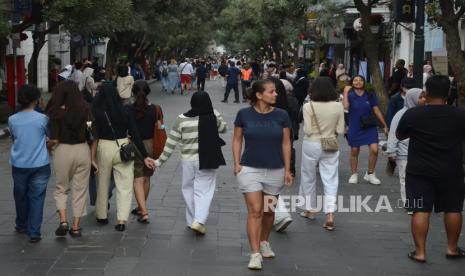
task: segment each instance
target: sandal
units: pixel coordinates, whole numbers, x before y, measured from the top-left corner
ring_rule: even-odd
[[[69,231],[70,236],[75,237],[81,237],[82,235],[82,228],[78,227],[80,228],[76,229],[71,228]]]
[[[150,223],[148,219],[148,217],[149,217],[147,213],[145,214],[141,214],[139,218],[136,220],[140,223],[144,224],[148,224]]]
[[[324,225],[323,226],[325,229],[329,231],[333,231],[335,229],[334,226],[334,221],[326,221]]]
[[[304,211],[302,212],[301,212],[298,214],[302,217],[306,218],[310,220],[315,220],[316,218],[315,219],[315,214],[310,212]],[[309,214],[311,215],[308,215]]]
[[[413,251],[408,254],[408,258],[416,262],[421,263],[426,263],[426,260],[422,259],[420,259],[416,258],[416,251]]]
[[[141,215],[140,212],[139,208],[137,207],[135,208],[131,211],[131,214],[136,215]]]
[[[451,259],[460,259],[465,258],[465,251],[462,249],[458,247],[457,246],[457,251],[456,253],[458,254],[446,254],[446,258]]]
[[[56,236],[64,236],[68,233],[69,229],[69,227],[68,222],[64,221],[65,222],[60,222],[59,226],[56,230],[55,232]]]

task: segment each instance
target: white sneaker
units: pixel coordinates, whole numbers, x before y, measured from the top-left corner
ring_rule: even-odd
[[[354,173],[354,175],[353,173],[349,179],[348,183],[351,184],[358,184],[358,173]]]
[[[279,222],[275,224],[275,230],[278,232],[282,232],[288,227],[291,222],[292,224],[292,218],[288,217],[285,217]]]
[[[377,185],[381,184],[381,182],[376,176],[373,172],[373,174],[368,174],[367,172],[364,177],[364,180],[369,182],[370,184]]]
[[[272,250],[269,242],[267,241],[261,241],[260,244],[260,251],[262,256],[266,258],[273,258],[275,257],[275,253]]]
[[[193,222],[191,226],[190,227],[192,230],[199,234],[204,235],[205,235],[206,231],[206,230],[205,226],[197,222]]]
[[[262,257],[260,253],[250,254],[250,260],[248,266],[249,269],[254,270],[261,270],[262,268]]]

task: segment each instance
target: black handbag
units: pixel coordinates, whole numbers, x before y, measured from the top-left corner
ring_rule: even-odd
[[[375,115],[368,115],[364,116],[361,116],[360,119],[360,128],[363,129],[367,129],[376,127],[380,126],[380,122],[379,124],[378,120]]]
[[[136,159],[137,155],[136,150],[137,152],[135,145],[132,143],[124,143],[120,145],[116,136],[116,134],[113,128],[110,120],[106,112],[104,112],[106,117],[107,122],[111,129],[116,143],[117,145],[120,149],[120,157],[123,162],[126,162],[131,161]]]

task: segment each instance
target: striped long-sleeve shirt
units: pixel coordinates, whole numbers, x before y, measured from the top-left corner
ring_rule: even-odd
[[[173,152],[177,144],[180,144],[182,160],[187,161],[194,161],[199,160],[198,129],[199,117],[187,117],[181,114],[176,119],[169,133],[163,152],[155,163],[158,168],[166,162]],[[220,114],[215,110],[214,112],[217,118],[218,133],[226,133],[227,125]]]

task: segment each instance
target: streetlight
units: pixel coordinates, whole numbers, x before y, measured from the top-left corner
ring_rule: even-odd
[[[423,88],[423,68],[425,39],[424,38],[424,23],[425,17],[424,12],[425,4],[425,0],[417,0],[417,10],[415,24],[416,28],[415,28],[414,51],[414,76],[415,84],[417,88]]]

